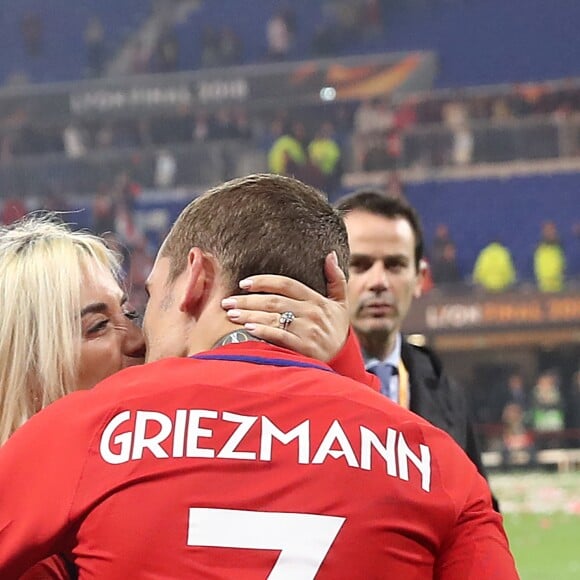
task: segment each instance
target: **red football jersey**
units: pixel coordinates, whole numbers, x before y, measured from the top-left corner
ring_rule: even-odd
[[[328,366],[264,343],[252,342],[218,348],[190,358],[168,359],[119,372],[90,391],[76,392],[49,406],[16,432],[0,451],[0,578],[14,578],[40,559],[55,553],[68,553],[78,568],[80,578],[132,579],[141,578],[331,579],[382,578],[429,579],[518,578],[499,515],[492,510],[488,486],[461,449],[446,434],[363,385],[335,374]]]
[[[67,580],[72,578],[76,578],[76,568],[73,569],[73,566],[67,563],[62,557],[55,555],[44,560],[36,564],[19,577],[19,580]]]

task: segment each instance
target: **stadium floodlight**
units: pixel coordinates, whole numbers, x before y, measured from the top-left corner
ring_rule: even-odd
[[[331,101],[335,100],[336,96],[336,89],[333,87],[323,87],[320,91],[320,99],[324,101]]]

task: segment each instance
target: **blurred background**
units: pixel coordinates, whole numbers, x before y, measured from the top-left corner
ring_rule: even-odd
[[[177,214],[193,196],[226,179],[260,170],[291,174],[326,191],[330,199],[367,185],[407,197],[422,215],[431,276],[406,323],[413,340],[435,347],[450,373],[467,387],[495,493],[502,503],[509,534],[523,579],[580,578],[580,562],[572,539],[580,534],[580,35],[579,0],[82,0],[3,0],[0,21],[0,222],[8,224],[34,209],[68,211],[65,220],[103,235],[123,253],[132,300],[139,309],[146,303],[143,287],[159,243]]]

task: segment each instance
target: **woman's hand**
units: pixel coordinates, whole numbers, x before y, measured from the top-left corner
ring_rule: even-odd
[[[273,275],[256,275],[240,282],[240,288],[253,294],[238,295],[223,299],[222,305],[231,321],[244,326],[253,336],[313,358],[326,362],[335,357],[345,343],[349,327],[349,318],[346,299],[347,288],[345,275],[338,265],[334,251],[325,260],[328,299],[298,281],[283,276]],[[284,328],[280,322],[281,313],[292,312],[296,318]]]

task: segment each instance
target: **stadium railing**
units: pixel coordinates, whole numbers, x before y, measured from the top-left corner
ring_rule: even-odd
[[[534,464],[538,466],[555,466],[558,472],[563,473],[569,472],[580,469],[580,449],[572,449],[559,448],[555,449],[545,449],[536,452]],[[511,452],[508,466],[532,466],[532,456],[531,452],[524,450]],[[505,466],[501,451],[487,451],[482,453],[482,460],[485,466],[489,468],[499,468]]]

